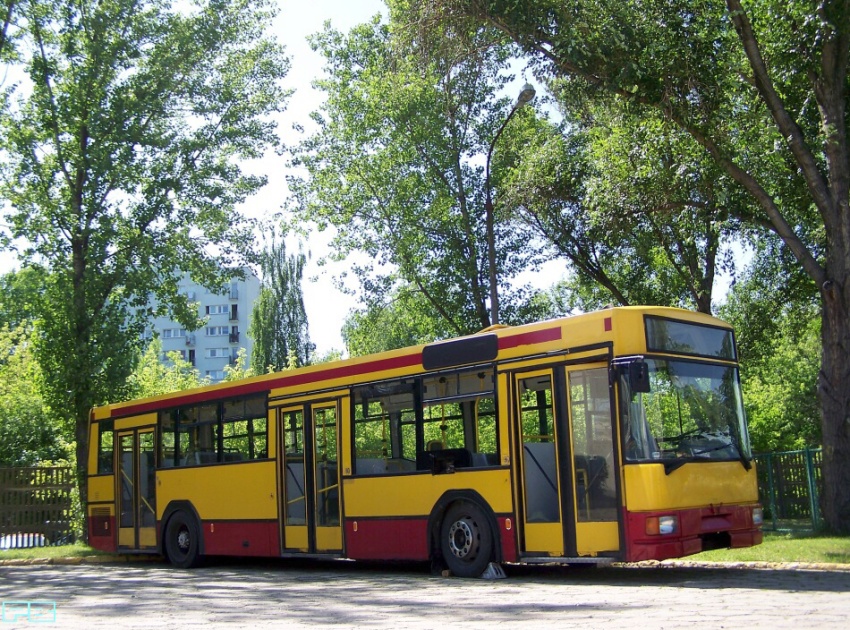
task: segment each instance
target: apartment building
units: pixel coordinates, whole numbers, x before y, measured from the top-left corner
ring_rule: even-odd
[[[158,335],[161,341],[164,361],[167,353],[175,351],[197,368],[201,376],[208,377],[213,383],[224,379],[224,368],[229,364],[234,364],[241,348],[245,349],[249,361],[253,343],[247,333],[249,317],[260,291],[260,280],[247,269],[245,278],[232,280],[229,287],[223,294],[214,293],[185,277],[179,284],[179,290],[197,305],[199,316],[205,320],[205,326],[195,331],[187,331],[177,322],[164,317],[153,319],[150,333]]]

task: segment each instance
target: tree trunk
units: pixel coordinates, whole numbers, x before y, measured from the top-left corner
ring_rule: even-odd
[[[83,527],[82,538],[83,542],[88,543],[87,510],[87,477],[88,473],[87,469],[89,444],[88,443],[88,413],[83,417],[75,417],[76,456],[76,475],[82,513]]]
[[[847,289],[847,280],[850,275],[845,272],[840,282],[833,273],[834,280],[823,289],[822,334],[823,353],[818,385],[818,394],[822,412],[823,478],[821,508],[826,525],[833,531],[839,533],[850,533],[850,356],[850,316],[850,293]]]

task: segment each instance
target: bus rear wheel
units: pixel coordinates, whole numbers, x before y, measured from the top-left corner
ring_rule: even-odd
[[[198,566],[201,560],[200,547],[200,534],[194,518],[182,511],[176,511],[168,521],[165,533],[165,548],[168,559],[175,566],[181,568],[192,568]]]
[[[440,540],[442,556],[451,573],[459,577],[477,577],[481,575],[493,558],[493,535],[483,509],[474,503],[463,501],[454,504],[449,508],[442,523]]]

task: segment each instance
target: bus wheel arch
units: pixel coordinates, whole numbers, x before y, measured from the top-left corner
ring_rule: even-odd
[[[162,532],[160,546],[160,550],[174,566],[181,568],[193,568],[199,566],[202,561],[204,550],[201,522],[196,511],[191,503],[184,501],[177,501],[169,504],[164,513],[161,523]]]
[[[450,491],[443,495],[433,508],[429,521],[429,546],[433,563],[449,570],[458,577],[478,577],[485,571],[490,562],[501,562],[501,547],[496,518],[488,503],[474,490]]]

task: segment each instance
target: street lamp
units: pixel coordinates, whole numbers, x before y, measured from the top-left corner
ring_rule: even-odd
[[[490,175],[490,167],[492,154],[496,143],[505,128],[518,109],[531,101],[535,95],[535,88],[527,82],[520,92],[517,99],[508,116],[499,128],[490,144],[486,160],[485,177],[485,196],[486,230],[488,255],[491,313],[491,325],[499,324],[499,308],[497,282],[496,253],[494,226],[494,211],[491,194]]]

